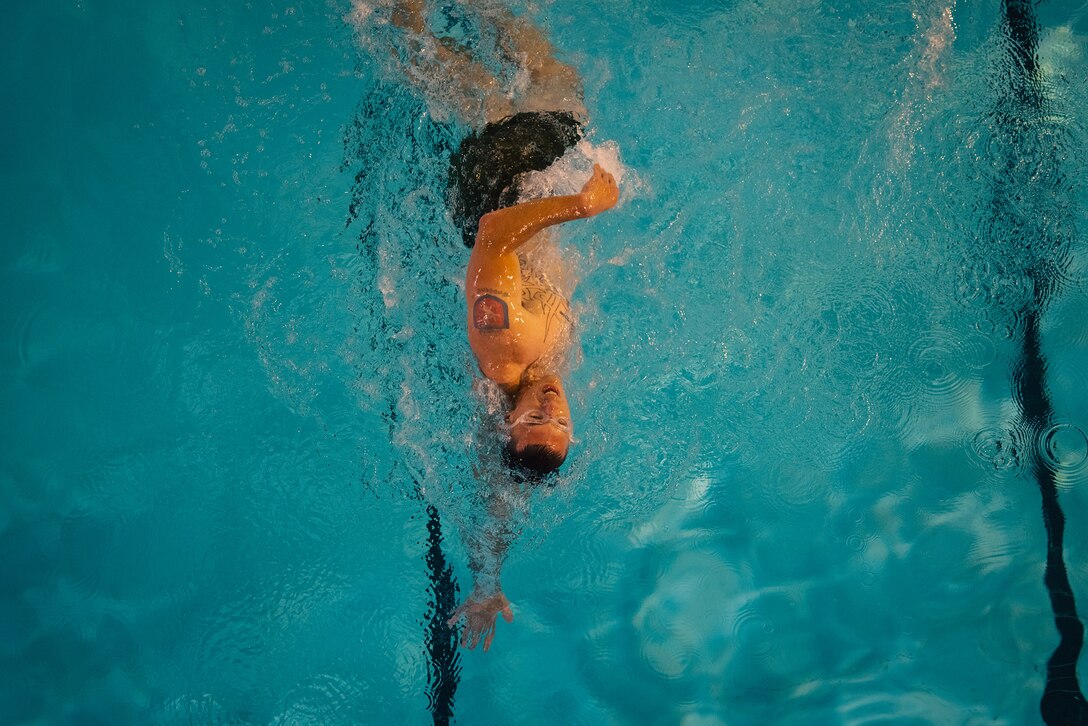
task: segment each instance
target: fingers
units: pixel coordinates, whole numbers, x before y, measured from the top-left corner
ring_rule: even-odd
[[[497,628],[498,615],[501,613],[505,621],[509,623],[513,621],[513,612],[509,602],[501,593],[488,599],[487,603],[483,604],[467,601],[455,610],[451,617],[446,621],[449,626],[455,626],[463,616],[466,622],[460,636],[460,646],[472,651],[482,641],[484,651],[489,650]]]
[[[492,643],[496,631],[497,615],[492,615],[483,624],[469,620],[461,634],[460,646],[473,651],[482,641],[484,652],[488,651]],[[502,612],[507,622],[512,622],[513,614],[508,606]]]
[[[485,622],[481,625],[479,618],[469,617],[461,634],[460,645],[469,650],[473,650],[479,643],[484,634],[490,630],[494,629],[493,623],[489,626]],[[485,651],[490,641],[489,637],[485,642]]]
[[[468,623],[462,633],[460,642],[461,646],[472,651],[476,646],[480,636],[478,631],[472,627],[472,623]]]
[[[593,176],[601,177],[610,183],[614,183],[614,176],[607,170],[603,168],[600,164],[595,162],[593,166]]]

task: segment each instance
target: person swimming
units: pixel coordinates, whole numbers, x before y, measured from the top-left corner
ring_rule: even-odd
[[[399,0],[393,8],[391,21],[425,49],[408,60],[404,75],[426,95],[442,92],[444,99],[427,98],[435,107],[444,100],[465,123],[479,127],[463,140],[452,158],[447,196],[451,214],[466,246],[471,248],[465,280],[467,338],[481,374],[503,390],[509,407],[501,426],[507,460],[520,479],[553,473],[565,462],[573,436],[573,423],[563,381],[572,330],[569,300],[550,280],[561,276],[561,271],[529,263],[525,251],[555,244],[548,230],[566,222],[592,217],[615,206],[619,189],[614,176],[596,163],[579,193],[523,200],[526,175],[548,169],[583,137],[586,118],[581,81],[574,69],[556,60],[551,46],[535,26],[501,8],[489,8],[480,16],[494,24],[500,49],[527,69],[518,88],[507,90],[468,50],[429,31],[423,0]],[[503,506],[488,507],[496,526],[469,539],[470,565],[474,575],[474,591],[449,619],[452,624],[465,617],[462,645],[490,647],[499,613],[511,622],[513,613],[499,583],[499,571],[512,535],[504,523]]]
[[[467,328],[470,346],[484,375],[499,385],[511,398],[513,406],[506,419],[510,427],[508,453],[517,463],[542,474],[558,469],[566,457],[573,432],[570,409],[559,373],[558,356],[565,352],[570,336],[569,302],[540,278],[525,275],[516,251],[545,228],[569,221],[590,217],[615,206],[619,193],[613,177],[596,164],[592,175],[579,194],[545,198],[498,209],[482,216],[466,273]]]

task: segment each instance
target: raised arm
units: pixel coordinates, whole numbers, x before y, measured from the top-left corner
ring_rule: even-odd
[[[475,249],[490,255],[502,255],[512,252],[544,228],[572,220],[591,217],[614,206],[618,199],[618,188],[612,175],[595,163],[592,175],[579,194],[540,199],[497,210],[483,216],[480,221]]]

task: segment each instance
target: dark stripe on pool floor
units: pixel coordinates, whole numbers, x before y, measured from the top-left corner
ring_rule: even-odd
[[[1043,520],[1047,537],[1046,565],[1044,578],[1060,640],[1048,661],[1046,683],[1040,706],[1043,721],[1051,726],[1088,723],[1088,711],[1075,670],[1083,644],[1083,625],[1079,618],[1064,559],[1064,535],[1065,517],[1059,502],[1054,469],[1043,457],[1036,443],[1054,417],[1046,380],[1047,367],[1040,341],[1039,319],[1047,304],[1048,292],[1052,288],[1036,257],[1026,274],[1034,286],[1034,299],[1021,311],[1022,331],[1020,358],[1013,374],[1016,398],[1020,407],[1023,441],[1028,442],[1032,472],[1041,493]],[[1011,96],[1006,102],[1040,115],[1044,113],[1045,102],[1037,73],[1038,28],[1031,0],[1004,0],[1004,16],[1011,67]],[[1000,115],[1006,119],[1016,116],[1014,107],[1012,113]],[[1010,137],[1018,133],[1015,128],[1008,128]],[[995,217],[1003,217],[1000,210],[995,210]]]
[[[1065,518],[1059,502],[1054,470],[1044,459],[1038,446],[1032,446],[1030,461],[1042,498],[1042,513],[1047,536],[1046,567],[1044,581],[1048,591],[1060,640],[1047,665],[1047,681],[1041,705],[1042,716],[1047,724],[1082,724],[1086,722],[1085,701],[1078,682],[1076,666],[1083,643],[1083,625],[1079,619],[1064,560],[1063,546]],[[1041,349],[1036,310],[1030,310],[1025,314],[1022,356],[1014,375],[1016,395],[1021,407],[1023,425],[1029,441],[1036,441],[1052,419],[1052,408],[1045,384],[1046,368]]]
[[[425,560],[428,569],[430,597],[425,636],[429,657],[428,670],[428,700],[434,723],[440,725],[448,724],[453,716],[453,705],[460,674],[460,655],[458,649],[458,627],[447,624],[456,606],[459,590],[450,565],[446,561],[442,548],[441,523],[437,509],[433,505],[427,504],[427,526],[428,536]]]

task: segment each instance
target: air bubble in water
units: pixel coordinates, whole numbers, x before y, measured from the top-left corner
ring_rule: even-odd
[[[1020,463],[1020,452],[1015,439],[1010,432],[995,427],[982,430],[975,435],[972,442],[972,449],[974,453],[982,463],[992,466],[996,471],[1002,471],[1018,467]]]

